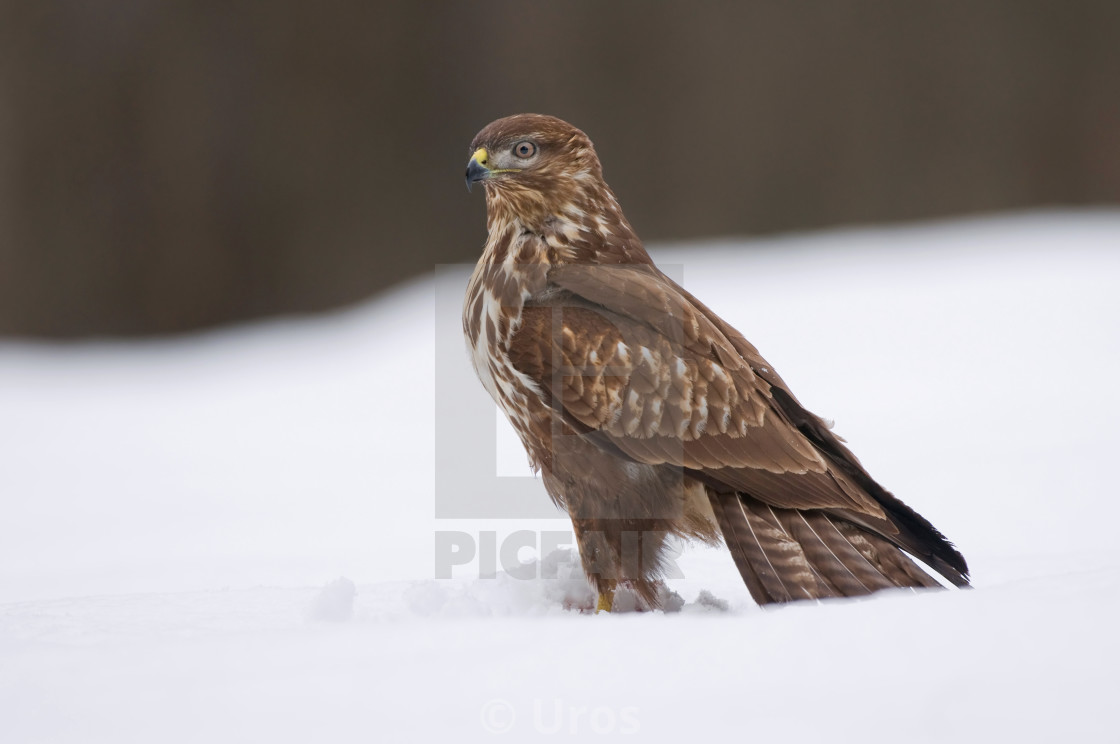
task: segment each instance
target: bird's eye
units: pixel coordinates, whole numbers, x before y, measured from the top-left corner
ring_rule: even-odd
[[[517,143],[513,146],[512,151],[515,156],[522,159],[528,159],[537,153],[537,146],[531,141],[525,140]]]

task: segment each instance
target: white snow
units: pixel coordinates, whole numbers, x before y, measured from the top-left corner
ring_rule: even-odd
[[[539,482],[511,480],[535,515],[524,519],[437,519],[434,423],[438,400],[462,400],[462,416],[495,420],[461,343],[450,357],[439,345],[457,333],[465,273],[449,269],[352,310],[312,319],[274,321],[172,340],[67,344],[0,342],[0,738],[3,742],[454,741],[585,739],[795,741],[1101,741],[1115,736],[1111,708],[1120,695],[1120,542],[1115,538],[1120,499],[1113,477],[1120,437],[1120,210],[1033,213],[901,227],[847,230],[651,251],[672,275],[750,338],[809,408],[832,419],[874,476],[951,536],[971,562],[976,590],[881,594],[869,599],[757,610],[724,552],[690,548],[680,558],[673,613],[595,615],[579,612],[594,600],[575,567],[566,520],[552,518]],[[493,473],[528,471],[508,431],[500,429]]]

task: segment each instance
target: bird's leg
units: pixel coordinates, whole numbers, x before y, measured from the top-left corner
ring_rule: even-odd
[[[569,511],[575,514],[572,522],[577,545],[585,577],[597,593],[596,613],[612,611],[618,582],[626,577],[621,570],[620,551],[622,520],[588,518],[577,515],[594,510],[577,502],[568,504]],[[575,497],[580,500],[585,494],[576,492]]]
[[[598,588],[598,599],[595,611],[597,615],[600,612],[611,612],[615,590],[615,586],[614,582],[610,582],[607,586]]]

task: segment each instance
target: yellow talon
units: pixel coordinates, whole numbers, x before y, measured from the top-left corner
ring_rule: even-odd
[[[613,591],[605,594],[599,594],[596,609],[596,614],[602,611],[610,613],[613,602]]]

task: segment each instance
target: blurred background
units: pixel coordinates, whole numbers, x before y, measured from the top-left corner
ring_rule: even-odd
[[[474,1],[0,0],[0,739],[13,742],[164,741],[338,741],[492,741],[479,716],[494,701],[563,700],[574,720],[640,703],[647,741],[725,735],[749,699],[752,731],[791,741],[838,740],[833,721],[847,715],[865,744],[911,730],[916,708],[936,740],[1109,741],[1120,635],[1120,509],[1113,467],[1120,440],[1120,6],[1118,0]],[[674,585],[704,632],[664,634],[654,618],[585,623],[543,574],[571,525],[531,475],[519,441],[474,375],[461,339],[464,266],[477,260],[486,234],[484,201],[463,186],[470,139],[493,119],[522,111],[557,114],[589,133],[629,218],[665,268],[755,343],[810,409],[832,419],[872,474],[952,538],[967,557],[980,591],[758,613],[725,550],[688,549]],[[539,559],[542,581],[483,578],[529,533],[515,561]],[[886,690],[881,675],[903,646],[918,674]],[[850,646],[805,640],[850,637],[871,655],[853,677]],[[624,662],[645,638],[660,645],[655,665]],[[606,657],[623,661],[590,687],[586,667]],[[474,554],[448,556],[445,535]],[[323,595],[347,612],[321,610]]]
[[[116,0],[109,2],[0,2],[0,335],[59,337],[174,333],[257,317],[317,311],[353,303],[443,263],[475,260],[485,236],[482,196],[467,194],[461,181],[471,137],[490,120],[525,110],[559,115],[590,133],[630,219],[646,241],[755,234],[1054,205],[1099,205],[1120,203],[1120,4],[1114,0],[905,3],[893,2],[520,2],[243,2],[239,0]]]

